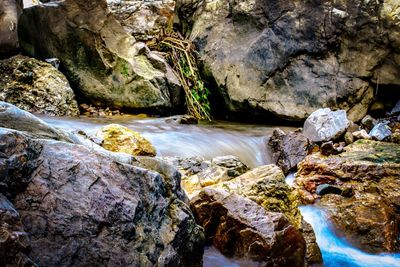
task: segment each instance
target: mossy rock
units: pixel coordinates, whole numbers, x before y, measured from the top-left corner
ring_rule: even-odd
[[[106,149],[115,152],[120,152],[130,154],[136,156],[156,156],[156,151],[152,144],[139,133],[132,130],[124,126],[116,124],[110,124],[100,129],[95,135],[103,140],[102,146]]]

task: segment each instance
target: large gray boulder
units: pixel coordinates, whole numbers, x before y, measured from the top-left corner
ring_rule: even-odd
[[[0,192],[9,198],[21,217],[22,227],[30,235],[30,250],[22,250],[30,258],[40,266],[201,266],[204,237],[201,227],[196,224],[180,186],[180,177],[177,172],[173,175],[166,175],[140,167],[115,162],[82,146],[52,140],[34,139],[14,130],[0,129]]]
[[[2,0],[0,3],[0,56],[6,54],[12,53],[16,51],[19,47],[17,31],[18,20],[22,12],[23,6],[22,0]]]
[[[107,4],[111,11],[129,33],[134,36],[138,40],[143,41],[147,41],[151,40],[168,28],[172,29],[175,13],[174,14],[175,0],[150,0],[152,1],[144,0],[107,0]]]
[[[122,26],[109,11],[105,0],[86,1],[70,0],[65,0],[35,6],[25,9],[19,24],[19,35],[22,48],[30,55],[39,58],[60,58],[62,68],[69,79],[72,87],[94,104],[119,108],[137,109],[156,112],[166,111],[178,108],[182,105],[181,96],[181,88],[177,79],[172,70],[163,59],[150,51],[145,44],[138,42],[124,30]]]
[[[357,121],[364,117],[373,98],[375,85],[379,83],[379,90],[384,90],[386,85],[400,85],[400,54],[397,48],[400,43],[400,20],[398,2],[393,0],[379,1],[348,0],[342,1],[320,0],[316,1],[250,0],[241,1],[219,0],[213,1],[191,0],[177,0],[177,11],[182,24],[191,31],[190,37],[194,38],[204,62],[204,74],[210,83],[216,87],[223,100],[223,104],[229,113],[240,116],[273,114],[281,118],[292,120],[303,120],[318,108],[346,109],[350,120]]]
[[[22,109],[30,112],[55,116],[79,116],[79,110],[78,105],[75,99],[75,95],[66,78],[62,73],[50,64],[36,59],[18,55],[5,60],[0,60],[0,71],[2,74],[0,78],[0,100],[13,104]]]
[[[348,119],[344,110],[332,111],[328,108],[320,109],[312,113],[307,119],[304,124],[303,129],[303,134],[309,139],[314,142],[324,142],[328,141],[333,140],[339,137],[344,133],[345,133],[350,123]]]

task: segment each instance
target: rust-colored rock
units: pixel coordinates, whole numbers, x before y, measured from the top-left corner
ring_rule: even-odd
[[[339,155],[333,155],[326,157],[318,153],[309,156],[299,164],[299,169],[295,182],[303,202],[313,202],[317,199],[316,190],[317,186],[323,184],[331,184],[342,190],[342,196],[330,194],[323,196],[318,204],[328,208],[329,216],[334,224],[344,235],[349,241],[367,251],[375,253],[390,252],[400,252],[400,245],[398,240],[400,217],[397,210],[400,205],[400,192],[398,188],[400,181],[400,145],[396,144],[366,140],[359,140],[346,147],[344,152]]]
[[[219,189],[205,188],[198,196],[191,200],[191,207],[195,216],[197,221],[204,227],[207,240],[220,250],[224,255],[248,258],[259,262],[263,266],[303,266],[305,258],[305,241],[301,234],[288,220],[282,213],[268,212],[256,203],[238,195]]]

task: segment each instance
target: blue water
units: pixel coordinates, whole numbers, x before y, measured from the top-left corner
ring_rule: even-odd
[[[328,267],[345,267],[349,266],[354,267],[400,267],[400,253],[394,254],[385,254],[375,255],[366,253],[354,247],[345,240],[337,236],[330,226],[326,217],[324,211],[314,206],[300,206],[301,213],[306,221],[311,224],[315,232],[318,244],[321,250],[325,266]]]

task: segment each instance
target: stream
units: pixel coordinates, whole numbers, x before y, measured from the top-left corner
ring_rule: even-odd
[[[231,155],[237,156],[251,168],[271,163],[266,146],[268,136],[272,134],[274,127],[266,125],[254,125],[220,121],[196,125],[183,125],[167,122],[162,118],[143,118],[132,116],[126,116],[107,118],[89,118],[85,117],[75,118],[39,117],[53,126],[67,130],[83,130],[89,134],[94,134],[100,127],[112,123],[121,124],[139,132],[153,144],[157,151],[157,156],[176,156],[185,157],[198,156],[208,159],[218,156]],[[376,267],[400,267],[400,254],[392,254],[372,255],[364,252],[352,246],[333,231],[326,218],[324,211],[314,206],[304,206],[299,208],[305,220],[311,224],[314,229],[323,257],[325,266],[330,267]],[[212,247],[205,248],[204,261],[204,267],[237,266],[258,266],[253,262],[227,258]],[[287,181],[290,186],[294,179],[294,174],[288,176]],[[290,127],[279,127],[285,131],[294,130]]]

